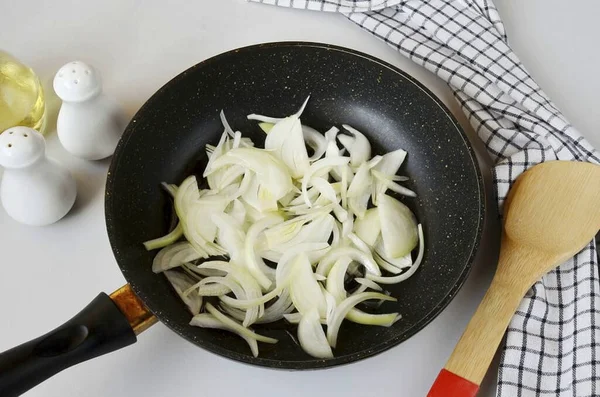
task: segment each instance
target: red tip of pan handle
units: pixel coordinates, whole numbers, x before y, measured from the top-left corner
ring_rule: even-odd
[[[442,369],[429,392],[427,397],[474,397],[477,393],[480,386],[445,369]]]

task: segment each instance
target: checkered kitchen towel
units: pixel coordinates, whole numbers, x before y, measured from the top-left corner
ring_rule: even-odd
[[[500,208],[512,183],[519,174],[537,163],[558,159],[600,163],[600,155],[569,123],[533,80],[508,45],[504,27],[496,8],[490,0],[249,0],[262,3],[306,9],[344,13],[349,19],[386,42],[401,53],[436,74],[447,82],[472,125],[486,145],[491,156],[496,162],[494,180]],[[497,395],[502,397],[543,396],[587,397],[600,395],[600,288],[596,247],[593,241],[583,251],[538,282],[523,301],[509,327],[499,373]]]

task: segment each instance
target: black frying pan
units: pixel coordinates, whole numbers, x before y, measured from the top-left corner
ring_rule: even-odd
[[[102,293],[80,314],[57,330],[0,355],[0,396],[17,395],[67,367],[135,342],[135,335],[156,321],[151,313],[175,332],[198,346],[231,359],[271,368],[312,369],[349,363],[381,352],[409,338],[439,314],[455,295],[467,276],[481,236],[485,204],[482,178],[472,149],[463,131],[446,107],[428,90],[401,70],[370,56],[340,47],[311,43],[273,43],[234,50],[209,59],[189,69],[173,79],[148,100],[128,126],[115,153],[109,172],[106,190],[106,222],[112,248],[121,270],[134,292],[128,286],[109,297]],[[403,148],[410,153],[402,171],[414,181],[408,186],[417,192],[418,198],[405,200],[425,227],[426,251],[421,268],[413,277],[391,289],[398,302],[384,304],[382,311],[399,311],[404,317],[390,328],[370,327],[344,322],[333,359],[317,360],[304,353],[287,333],[295,334],[295,327],[283,322],[256,328],[261,333],[280,340],[276,345],[261,344],[259,358],[253,358],[244,340],[230,333],[188,326],[191,316],[164,277],[150,271],[154,252],[147,252],[141,242],[167,233],[171,217],[170,202],[159,186],[160,182],[180,183],[190,173],[200,174],[206,163],[205,144],[217,142],[222,130],[218,114],[223,108],[231,124],[259,142],[265,139],[255,123],[246,119],[246,115],[254,112],[276,116],[292,115],[309,93],[311,99],[302,117],[302,122],[323,131],[334,125],[349,124],[365,133],[373,144],[375,154]]]

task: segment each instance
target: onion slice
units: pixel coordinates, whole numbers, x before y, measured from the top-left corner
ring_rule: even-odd
[[[415,247],[418,241],[416,220],[409,208],[397,200],[387,195],[383,195],[379,198],[378,207],[379,217],[381,225],[383,243],[386,256],[393,258],[397,258],[402,257],[410,253]]]
[[[399,275],[392,277],[386,277],[378,276],[367,274],[367,278],[379,283],[384,284],[396,284],[406,280],[412,276],[418,269],[422,261],[424,253],[424,239],[422,227],[419,223],[418,227],[419,247],[418,255],[413,265],[405,272]]]
[[[332,157],[318,160],[311,165],[305,174],[302,179],[302,194],[305,204],[309,207],[313,206],[307,193],[307,189],[311,179],[314,174],[322,170],[330,169],[336,166],[340,166],[344,165],[348,163],[350,159],[346,157]]]
[[[376,314],[372,314],[364,312],[355,308],[349,311],[345,318],[350,321],[356,323],[365,325],[378,326],[389,327],[402,318],[402,316],[397,313]]]
[[[361,219],[357,219],[354,224],[354,233],[363,241],[370,246],[374,246],[381,232],[381,224],[379,218],[379,213],[377,208],[371,208],[366,211],[364,215]]]
[[[347,298],[338,305],[330,321],[328,321],[327,334],[327,339],[331,347],[336,347],[338,332],[343,320],[351,309],[358,304],[366,300],[375,299],[386,301],[395,301],[395,298],[376,292],[365,292],[360,294],[354,295]]]
[[[261,342],[274,344],[279,341],[276,339],[260,335],[255,333],[249,329],[229,318],[220,312],[211,304],[207,302],[206,306],[206,310],[216,318],[225,324],[233,329],[238,333],[254,339]]]
[[[170,232],[166,235],[152,240],[147,241],[143,243],[146,249],[149,251],[165,247],[170,245],[174,243],[182,237],[183,233],[183,229],[181,223],[177,223],[176,227]]]
[[[320,322],[320,317],[317,308],[312,308],[307,313],[302,316],[298,326],[298,339],[303,350],[310,355],[316,358],[332,358],[333,354],[331,348],[328,343],[327,338]]]
[[[341,136],[338,137],[342,143],[351,155],[351,164],[353,167],[357,167],[364,163],[368,161],[371,155],[371,146],[367,138],[360,132],[352,127],[348,125],[344,124],[343,128],[352,134],[354,139],[350,140],[344,139],[343,141]]]
[[[322,275],[327,276],[335,262],[340,258],[346,256],[363,265],[367,271],[367,274],[381,275],[379,268],[372,257],[372,256],[358,249],[350,247],[341,247],[332,250],[322,259],[317,268],[317,273]]]
[[[184,293],[194,282],[192,278],[183,273],[176,271],[172,270],[168,270],[164,272],[167,279],[171,284],[179,296],[186,305],[190,311],[193,315],[197,315],[200,311],[202,305],[203,299],[200,295],[187,295]]]
[[[325,153],[327,146],[327,141],[325,137],[320,133],[316,130],[311,127],[302,124],[302,130],[304,139],[307,145],[313,149],[313,155],[309,157],[309,161],[312,162],[319,160]]]
[[[295,309],[289,293],[287,289],[284,289],[277,300],[265,309],[264,315],[258,319],[257,324],[262,324],[277,321],[283,318],[285,314],[291,313]]]
[[[178,267],[188,262],[194,261],[204,256],[196,250],[188,241],[173,244],[162,249],[154,258],[152,269],[154,273],[159,273],[172,268]]]
[[[301,314],[306,315],[311,309],[316,308],[321,317],[325,317],[327,307],[325,297],[318,282],[314,277],[311,265],[305,253],[299,253],[293,261],[293,273],[290,285],[290,294],[295,307]]]
[[[290,173],[293,178],[301,178],[305,173],[310,165],[305,143],[304,141],[302,128],[299,116],[293,115],[282,120],[274,125],[267,136],[265,142],[265,149],[269,150],[273,150],[273,154],[279,158],[288,168]]]
[[[250,272],[259,283],[265,290],[270,287],[274,278],[275,271],[271,269],[263,262],[261,257],[255,253],[255,247],[258,236],[265,229],[279,223],[283,222],[283,218],[278,215],[269,215],[251,226],[248,230],[244,243],[245,264]],[[273,279],[270,279],[265,273],[265,271],[270,273]]]
[[[258,357],[259,352],[258,347],[257,339],[250,336],[246,334],[241,334],[238,330],[216,318],[216,317],[211,314],[207,313],[201,313],[203,314],[198,314],[193,317],[189,324],[195,326],[205,328],[219,329],[228,331],[237,334],[245,340],[248,344],[254,357]]]

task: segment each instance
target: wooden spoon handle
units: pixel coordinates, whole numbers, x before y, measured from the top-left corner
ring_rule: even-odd
[[[505,282],[500,278],[496,276],[489,289],[455,348],[450,358],[429,392],[428,397],[470,397],[475,395],[501,341],[510,321],[522,298],[520,291],[508,288]]]
[[[447,369],[442,369],[427,396],[430,397],[475,397],[479,389],[479,385],[475,384],[464,378],[446,370]]]

